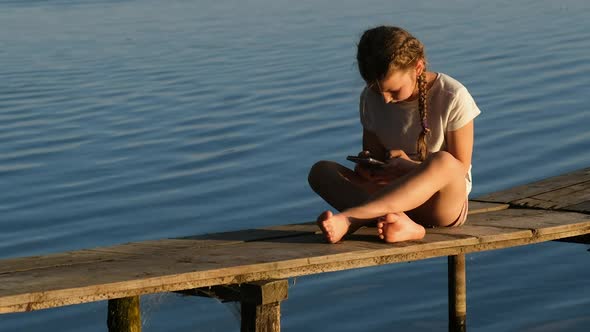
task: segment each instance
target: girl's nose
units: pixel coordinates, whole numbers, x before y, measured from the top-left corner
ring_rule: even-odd
[[[390,94],[384,93],[382,95],[385,103],[389,103],[393,101],[393,99]]]

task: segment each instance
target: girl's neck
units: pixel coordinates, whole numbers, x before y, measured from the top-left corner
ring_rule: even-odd
[[[429,71],[425,72],[426,82],[426,91],[430,90],[430,89],[434,83],[438,75],[437,73],[433,72],[427,72]],[[419,92],[418,81],[416,78],[416,82],[414,91],[410,97],[406,101],[410,102],[413,101],[417,100],[419,96]]]

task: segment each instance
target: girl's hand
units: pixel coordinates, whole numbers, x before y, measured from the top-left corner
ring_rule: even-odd
[[[379,185],[386,185],[391,181],[398,176],[395,172],[391,173],[392,169],[388,168],[386,164],[384,167],[366,166],[357,164],[355,167],[355,172],[361,177],[367,181]],[[370,151],[363,151],[358,154],[359,157],[371,157]]]
[[[372,175],[372,167],[369,167],[358,164],[356,164],[354,171],[364,179],[368,181],[373,182]],[[365,150],[358,153],[358,157],[370,157],[371,155],[370,151]]]
[[[408,156],[403,150],[388,150],[390,151],[386,152],[386,162],[389,160],[396,159],[394,158],[399,158],[407,160],[412,161]]]
[[[420,163],[413,160],[402,150],[391,150],[387,152],[386,164],[383,168],[388,169],[388,173],[393,174],[397,177],[403,176],[404,175],[413,169]]]

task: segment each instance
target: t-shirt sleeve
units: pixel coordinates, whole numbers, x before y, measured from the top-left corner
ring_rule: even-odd
[[[449,118],[447,126],[447,130],[450,131],[458,130],[467,124],[481,113],[473,98],[466,88],[463,87],[457,91],[457,92],[451,106],[449,110]]]
[[[366,129],[370,131],[374,131],[373,126],[373,118],[370,113],[367,104],[367,97],[368,89],[366,88],[361,92],[359,100],[359,107],[360,121],[364,129]]]

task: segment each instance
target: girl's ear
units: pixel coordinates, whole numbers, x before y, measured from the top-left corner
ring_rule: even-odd
[[[423,59],[419,59],[416,64],[416,75],[419,76],[425,71],[425,63]]]

